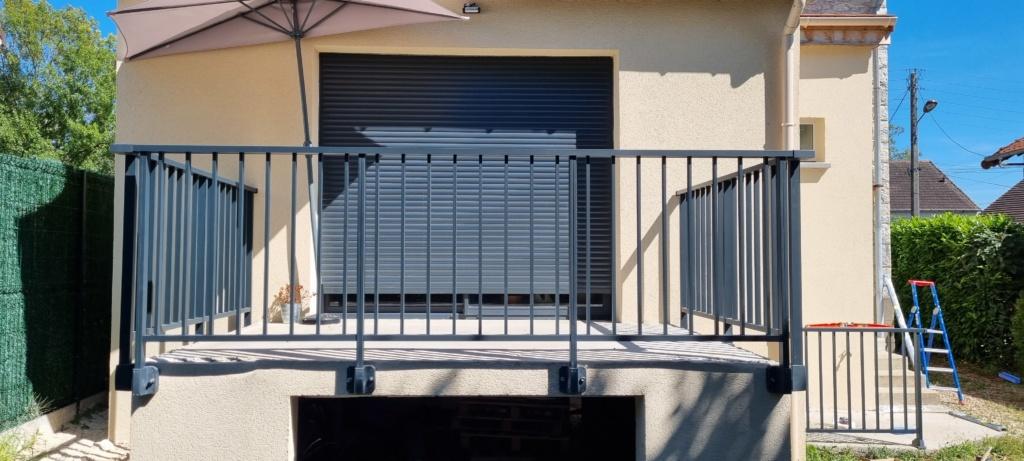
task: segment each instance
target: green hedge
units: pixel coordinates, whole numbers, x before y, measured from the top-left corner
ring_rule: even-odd
[[[112,177],[76,170],[52,161],[0,155],[0,431],[35,416],[44,407],[58,407],[73,402],[76,395],[84,397],[105,389],[108,375],[112,270],[113,182]],[[83,227],[83,201],[85,208]]]
[[[955,356],[960,359],[988,367],[1005,367],[1015,363],[1015,346],[1011,327],[1015,303],[1024,287],[1024,226],[1003,215],[968,216],[945,214],[933,217],[898,220],[892,224],[893,279],[905,310],[909,312],[911,301],[910,288],[905,284],[908,279],[927,279],[936,281]],[[921,299],[924,322],[929,323],[933,304],[930,293],[924,293]]]

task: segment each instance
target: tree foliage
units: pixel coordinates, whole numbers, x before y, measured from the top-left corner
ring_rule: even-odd
[[[53,158],[70,165],[95,171],[111,172],[112,158],[109,152],[115,126],[114,109],[115,87],[115,40],[113,35],[103,36],[96,22],[80,9],[72,7],[56,9],[44,0],[3,0],[0,10],[0,38],[3,42],[0,51],[0,151],[17,155]]]
[[[892,223],[892,246],[893,278],[900,296],[900,301],[909,314],[910,290],[905,284],[908,279],[928,279],[936,282],[954,352],[957,358],[988,367],[1010,366],[1015,362],[1015,349],[1012,324],[1015,303],[1024,287],[1024,227],[1005,215],[962,216],[949,213],[932,217],[897,220]],[[933,304],[930,293],[925,290],[921,297],[923,321],[929,323]]]

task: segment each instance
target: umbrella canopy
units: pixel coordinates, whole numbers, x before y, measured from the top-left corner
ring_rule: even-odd
[[[298,38],[338,34],[393,26],[461,19],[466,19],[428,0],[148,0],[132,6],[122,8],[109,13],[123,37],[127,47],[126,60],[182,53],[268,43]]]

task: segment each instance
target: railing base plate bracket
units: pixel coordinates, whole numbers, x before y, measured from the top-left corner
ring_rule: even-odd
[[[778,394],[790,394],[794,391],[806,391],[806,368],[801,365],[799,366],[786,367],[778,366],[769,366],[766,371],[768,392]]]
[[[575,367],[564,366],[559,369],[559,388],[561,393],[576,395],[582,394],[586,391],[587,383],[586,367],[581,366]]]
[[[346,381],[347,393],[359,395],[369,395],[373,393],[375,389],[375,367],[371,365],[354,366],[347,367]]]
[[[153,395],[157,392],[159,385],[159,371],[157,367],[153,366],[145,366],[133,369],[132,376],[132,392],[134,396],[140,397]]]

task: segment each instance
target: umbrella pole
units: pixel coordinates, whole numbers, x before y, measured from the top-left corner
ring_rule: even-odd
[[[311,143],[307,101],[301,45],[302,32],[296,29],[293,35],[295,46],[299,84],[304,133],[304,147],[310,147]],[[315,243],[319,221],[316,189],[313,180],[312,155],[306,155],[307,186],[310,205],[310,215],[312,238]],[[319,274],[315,273],[320,250],[314,242],[312,278],[317,281],[316,293],[320,292]],[[296,28],[299,28],[297,18],[295,18]]]

